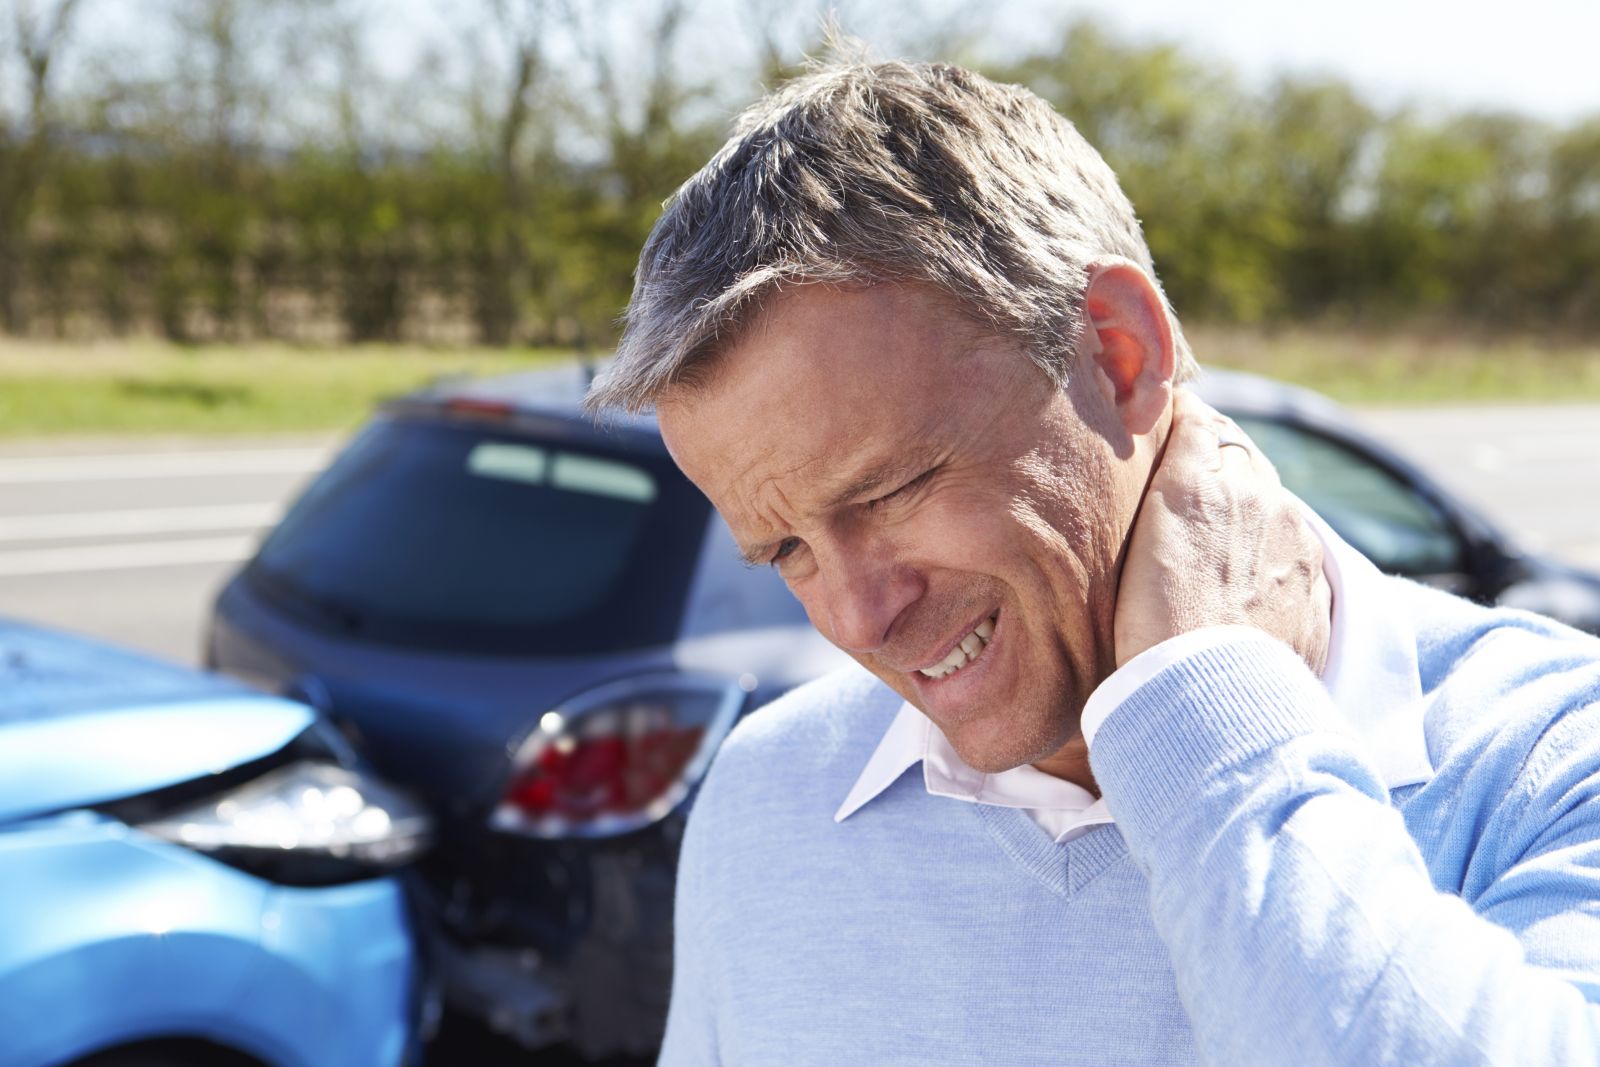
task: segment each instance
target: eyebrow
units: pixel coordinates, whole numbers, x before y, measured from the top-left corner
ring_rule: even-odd
[[[907,463],[901,459],[881,464],[866,471],[829,496],[823,506],[823,511],[831,511],[869,495],[892,483],[915,468],[920,460]],[[739,553],[742,560],[747,566],[763,566],[768,562],[771,552],[787,538],[783,537],[746,548],[741,547]]]

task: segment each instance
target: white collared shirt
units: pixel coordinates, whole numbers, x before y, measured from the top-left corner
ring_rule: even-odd
[[[1337,708],[1366,747],[1389,789],[1427,781],[1434,773],[1426,749],[1414,633],[1405,617],[1388,609],[1381,573],[1307,508],[1306,518],[1324,546],[1324,571],[1332,591],[1330,642],[1323,680]],[[1104,802],[1080,786],[1025,765],[992,775],[976,771],[962,761],[939,729],[910,702],[904,703],[834,818],[841,822],[881,793],[915,763],[922,762],[925,789],[931,794],[969,802],[1021,808],[1059,843],[1073,839],[1094,826],[1114,822]],[[1128,696],[1171,664],[1234,636],[1235,627],[1212,627],[1179,635],[1139,654],[1101,683],[1085,706],[1081,729],[1091,746],[1096,729]]]

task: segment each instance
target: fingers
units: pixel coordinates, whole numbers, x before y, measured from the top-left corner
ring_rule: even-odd
[[[1219,453],[1219,467],[1223,470],[1233,469],[1241,473],[1256,471],[1267,464],[1250,439],[1234,424],[1229,420],[1218,428],[1217,448]]]
[[[1211,407],[1189,390],[1181,388],[1175,391],[1173,428],[1167,454],[1172,457],[1174,445],[1190,470],[1204,470],[1244,477],[1253,472],[1276,487],[1281,485],[1276,468],[1244,430],[1231,418]]]
[[[1221,469],[1224,458],[1220,454],[1219,441],[1227,420],[1188,389],[1175,390],[1172,424],[1163,462],[1164,468],[1216,471]]]
[[[1231,419],[1217,411],[1187,389],[1175,391],[1172,426],[1162,466],[1170,474],[1180,476],[1185,472],[1202,471],[1216,473],[1232,470],[1242,474],[1251,470],[1271,470],[1271,466],[1240,427]]]
[[[1183,389],[1175,394],[1172,422],[1162,458],[1132,532],[1118,591],[1114,641],[1119,664],[1168,636],[1207,625],[1244,621],[1289,642],[1316,668],[1325,656],[1329,592],[1321,569],[1321,545],[1302,517],[1299,503],[1281,487],[1273,466],[1237,425]]]

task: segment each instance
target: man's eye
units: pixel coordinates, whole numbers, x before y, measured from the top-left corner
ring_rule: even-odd
[[[890,492],[869,502],[867,507],[875,508],[885,504],[893,503],[897,499],[909,494],[928,480],[937,468],[930,468]]]
[[[799,548],[801,541],[797,538],[791,537],[783,540],[777,545],[769,562],[774,565],[778,564],[791,555]]]

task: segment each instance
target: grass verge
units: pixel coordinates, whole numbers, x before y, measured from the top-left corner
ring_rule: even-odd
[[[400,346],[301,348],[267,344],[186,348],[155,341],[105,342],[85,345],[0,341],[0,437],[141,433],[194,434],[334,431],[354,428],[378,401],[447,375],[501,373],[573,358],[570,352],[551,350],[434,349]],[[1397,404],[1600,401],[1600,345],[1554,345],[1516,339],[1482,340],[1414,331],[1368,333],[1301,328],[1269,332],[1231,328],[1189,328],[1189,338],[1202,364],[1248,370],[1304,384],[1350,404]]]
[[[320,431],[353,429],[378,401],[416,388],[442,376],[491,374],[526,369],[573,357],[570,352],[547,350],[454,350],[367,346],[318,349],[268,345],[182,347],[151,341],[74,345],[0,341],[0,436],[149,433],[192,434]]]
[[[1304,385],[1352,405],[1401,405],[1460,403],[1540,403],[1600,401],[1600,343],[1550,343],[1528,338],[1478,338],[1414,330],[1384,332],[1324,331],[1301,328],[1266,332],[1223,327],[1185,330],[1201,364],[1251,371]]]

